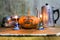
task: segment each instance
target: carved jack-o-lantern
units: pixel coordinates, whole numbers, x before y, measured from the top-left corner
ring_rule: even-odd
[[[37,17],[33,16],[22,16],[21,18],[20,16],[19,23],[23,28],[36,28],[38,23],[39,23],[39,19]]]
[[[28,9],[28,15],[26,16],[21,16],[19,19],[19,24],[20,24],[22,28],[37,28],[37,24],[40,22],[40,18],[39,20],[36,16],[30,16],[30,11]]]

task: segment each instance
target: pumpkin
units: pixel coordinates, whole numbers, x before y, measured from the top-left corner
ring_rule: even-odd
[[[19,19],[19,24],[20,24],[22,28],[37,28],[37,25],[40,21],[37,17],[33,16],[21,16]]]
[[[30,9],[28,9],[28,15],[26,16],[22,16],[18,19],[20,20],[18,21],[22,28],[28,28],[26,29],[31,28],[29,29],[34,28],[38,28],[37,24],[42,20],[38,19],[38,17],[34,16],[30,16]]]

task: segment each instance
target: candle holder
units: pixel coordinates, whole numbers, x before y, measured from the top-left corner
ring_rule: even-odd
[[[19,27],[17,19],[18,19],[18,16],[17,15],[13,17],[16,19],[15,26],[13,29],[15,30],[19,30]]]
[[[40,21],[39,26],[38,30],[44,30],[44,29],[42,21],[42,15],[41,13],[39,17],[41,18],[39,18],[41,22]]]

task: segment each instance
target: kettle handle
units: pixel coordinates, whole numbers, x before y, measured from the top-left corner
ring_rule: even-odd
[[[57,10],[53,10],[53,14],[55,14],[56,11],[58,14],[58,16],[56,20],[54,20],[54,23],[56,23],[56,22],[59,18],[59,9],[55,9]]]

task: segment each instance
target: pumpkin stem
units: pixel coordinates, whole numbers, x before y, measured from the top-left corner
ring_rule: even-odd
[[[30,16],[30,8],[28,8],[28,16]]]

